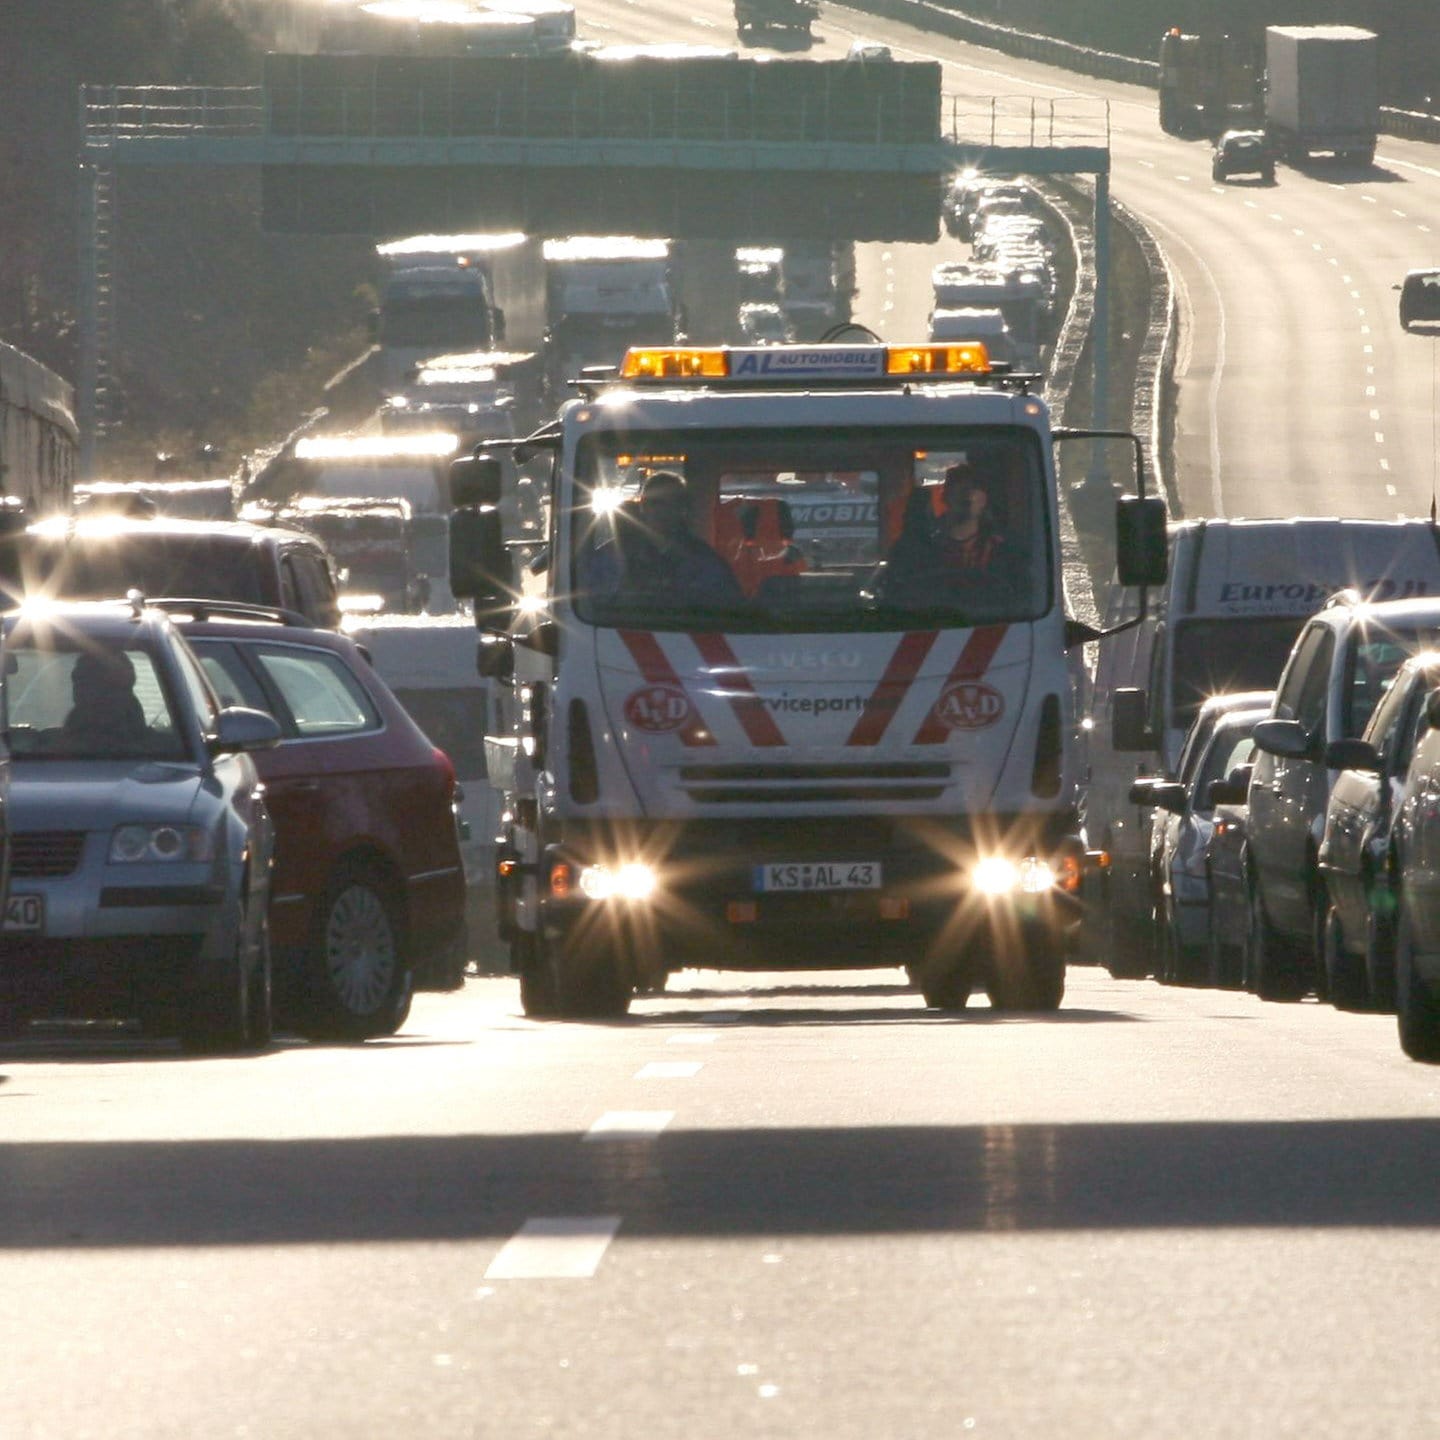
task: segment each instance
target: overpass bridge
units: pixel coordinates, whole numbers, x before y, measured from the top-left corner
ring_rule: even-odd
[[[86,87],[82,93],[81,372],[77,397],[86,472],[108,419],[114,322],[110,247],[116,172],[123,167],[258,167],[265,229],[279,234],[362,234],[382,238],[414,233],[517,230],[539,236],[616,233],[757,243],[805,239],[929,242],[937,238],[944,181],[959,168],[999,174],[1093,174],[1099,212],[1108,207],[1109,121],[1104,102],[945,97],[937,63],[634,57],[617,63],[579,54],[529,59],[324,54],[267,56],[264,84],[256,87]],[[1103,225],[1099,227],[1096,350],[1105,349]]]

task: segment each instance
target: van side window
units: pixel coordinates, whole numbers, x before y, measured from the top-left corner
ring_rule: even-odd
[[[293,554],[288,552],[281,557],[281,604],[283,608],[303,612],[303,607]]]
[[[335,588],[328,566],[320,554],[306,549],[297,548],[287,553],[286,560],[292,569],[298,596],[297,608],[313,622],[320,625],[332,625],[338,622],[338,607]]]

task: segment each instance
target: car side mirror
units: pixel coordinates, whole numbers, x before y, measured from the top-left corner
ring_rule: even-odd
[[[1186,787],[1178,781],[1161,781],[1154,783],[1150,788],[1149,794],[1151,806],[1172,813],[1181,813],[1185,807],[1187,798]]]
[[[537,622],[527,629],[516,633],[514,640],[516,644],[525,646],[535,652],[552,658],[559,654],[559,645],[560,629],[555,621],[546,619]]]
[[[1149,806],[1153,803],[1151,797],[1154,787],[1163,781],[1163,777],[1157,776],[1142,776],[1133,781],[1127,793],[1128,803],[1139,806]]]
[[[1343,738],[1330,742],[1325,748],[1324,761],[1328,770],[1353,770],[1379,773],[1383,767],[1376,747],[1363,739],[1353,738]]]
[[[1424,709],[1426,722],[1431,729],[1440,728],[1440,688],[1427,695]]]
[[[206,746],[211,754],[245,753],[271,749],[279,745],[282,738],[281,728],[272,716],[262,711],[244,707],[226,707],[217,712],[213,729],[206,737]]]
[[[1116,503],[1116,546],[1118,579],[1122,586],[1163,586],[1167,576],[1167,514],[1164,500],[1154,496],[1124,495]]]
[[[1111,708],[1111,747],[1118,752],[1142,752],[1154,749],[1154,738],[1148,727],[1148,696],[1145,690],[1137,688],[1118,688],[1112,693]]]
[[[1233,805],[1246,803],[1248,793],[1248,782],[1237,783],[1230,777],[1222,779],[1217,779],[1210,782],[1206,798],[1208,803],[1208,807],[1212,810],[1221,805]]]
[[[1285,719],[1269,719],[1257,723],[1253,733],[1254,742],[1257,748],[1267,753],[1283,759],[1304,760],[1314,758],[1316,754],[1314,742],[1306,729],[1297,721]]]
[[[514,673],[514,649],[512,636],[488,632],[481,635],[477,644],[476,659],[477,674],[486,679],[509,680]]]

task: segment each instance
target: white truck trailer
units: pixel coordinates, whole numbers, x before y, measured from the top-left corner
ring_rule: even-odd
[[[1378,43],[1375,33],[1349,25],[1275,26],[1266,27],[1265,130],[1277,154],[1303,161],[1313,152],[1329,152],[1347,162],[1366,165],[1373,163],[1379,122],[1377,63]]]

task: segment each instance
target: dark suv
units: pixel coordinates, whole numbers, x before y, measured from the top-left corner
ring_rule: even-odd
[[[1264,132],[1249,130],[1231,130],[1221,135],[1216,143],[1212,160],[1212,179],[1222,181],[1235,174],[1258,174],[1267,184],[1275,181],[1275,161]]]
[[[1440,322],[1440,269],[1422,269],[1409,272],[1402,283],[1395,288],[1400,291],[1399,318],[1402,328],[1408,331],[1418,322]]]
[[[0,555],[0,585],[15,598],[38,589],[59,598],[79,600],[118,598],[135,589],[150,597],[183,596],[284,608],[323,628],[338,628],[340,617],[336,581],[329,554],[316,538],[299,532],[236,522],[212,522],[108,516],[91,519],[57,519],[38,522],[6,540]]]

